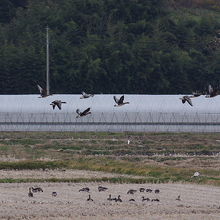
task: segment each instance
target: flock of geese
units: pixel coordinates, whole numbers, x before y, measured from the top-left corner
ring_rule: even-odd
[[[116,104],[113,106],[118,107],[125,105],[125,104],[129,104],[129,102],[124,102],[124,95],[119,98],[118,98],[115,96],[113,96],[113,98]],[[88,108],[82,111],[79,110],[81,109],[76,109],[77,116],[75,117],[77,118],[85,116],[91,114],[91,107]],[[54,110],[57,105],[57,107],[60,111],[62,107],[62,104],[66,104],[67,103],[60,100],[55,100],[49,105],[53,105],[52,106]],[[40,97],[38,98],[44,98],[50,96],[49,94],[48,96],[46,90],[42,88],[38,83],[37,85],[38,89],[40,93]],[[94,94],[88,94],[83,91],[82,92],[82,96],[81,94],[80,99],[84,99],[89,98],[94,96]]]
[[[142,202],[146,201],[151,202],[159,202],[161,201],[157,198],[151,198],[144,196],[143,192],[144,193],[148,193],[148,195],[153,193],[155,194],[159,194],[161,190],[157,189],[153,190],[153,189],[141,187],[138,189],[129,189],[127,192],[127,194],[131,196],[132,195],[139,193],[137,192],[141,193],[141,197],[140,198]],[[28,196],[30,197],[34,197],[34,193],[43,192],[43,189],[40,187],[30,187],[29,189]],[[115,197],[112,197],[112,195],[110,193],[109,196],[105,199],[108,201],[121,202],[123,201],[120,194]],[[108,188],[103,186],[98,186],[98,192],[103,192],[108,190]],[[89,187],[84,187],[79,190],[79,192],[85,192],[90,193],[90,189]],[[92,199],[91,194],[89,194],[87,199],[85,200],[88,201],[94,201],[94,199]],[[129,202],[134,202],[136,201],[134,197],[132,197],[127,200]],[[57,192],[52,192],[51,196],[55,197],[57,196]],[[180,200],[180,196],[179,194],[176,200]],[[125,199],[124,201],[126,201]]]
[[[183,105],[186,101],[189,105],[193,106],[191,98],[200,97],[198,96],[205,95],[206,98],[211,98],[216,96],[220,94],[220,90],[216,88],[213,88],[210,84],[208,87],[208,92],[196,92],[191,95],[192,96],[184,96],[181,98],[179,99],[182,100]]]
[[[191,95],[187,95],[180,98],[183,104],[187,102],[189,105],[193,106],[192,101],[191,99],[194,98],[198,97],[202,95],[205,95],[206,98],[211,98],[216,96],[220,94],[220,90],[216,88],[213,88],[210,84],[208,87],[208,91],[204,92],[196,92]],[[115,103],[114,107],[119,107],[130,103],[128,102],[124,102],[124,95],[123,95],[119,98],[118,98],[115,96],[113,96],[113,98],[116,104]],[[75,117],[77,118],[85,116],[91,114],[91,107],[88,108],[82,111],[80,109],[76,109],[77,116]],[[62,104],[66,104],[67,103],[60,100],[55,100],[50,104],[54,110],[57,105],[57,107],[60,111],[61,109]],[[37,86],[40,93],[40,97],[38,98],[44,98],[51,95],[48,95],[46,89],[43,89],[38,83]],[[94,96],[94,94],[87,94],[87,93],[83,91],[81,97],[80,95],[80,99],[84,99],[89,98]]]

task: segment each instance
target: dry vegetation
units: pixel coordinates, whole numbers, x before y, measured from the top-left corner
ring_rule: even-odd
[[[220,137],[218,133],[214,134],[196,134],[183,133],[179,134],[163,133],[64,133],[50,133],[32,132],[28,133],[22,132],[17,132],[13,133],[1,133],[0,138],[0,152],[1,156],[0,167],[1,170],[9,169],[14,170],[36,170],[40,169],[45,170],[51,169],[55,170],[60,169],[70,170],[75,169],[82,170],[99,171],[129,176],[101,178],[102,176],[94,177],[94,181],[129,182],[193,182],[207,184],[220,185],[220,163],[219,159],[220,145]],[[47,179],[56,182],[62,180],[76,182],[90,180],[86,176],[78,178],[69,177],[57,178],[54,176]],[[5,182],[10,182],[41,181],[40,175],[38,178],[8,178],[1,178],[0,181]],[[196,170],[202,173],[201,177],[196,179],[190,178]],[[128,138],[132,141],[128,146],[127,142]],[[45,177],[41,180],[45,182]]]
[[[51,133],[47,132],[1,132],[0,137],[0,192],[1,196],[0,203],[0,219],[52,219],[72,219],[95,220],[124,219],[128,220],[145,219],[167,220],[182,219],[195,219],[218,220],[220,213],[219,199],[220,193],[220,163],[219,159],[220,153],[220,135],[212,133],[205,134],[173,133],[80,133],[66,132],[62,133],[56,132]],[[140,187],[156,189],[161,189],[159,194],[145,192],[141,194],[139,191],[133,195],[126,194],[129,189],[139,189]],[[32,186],[38,186],[43,188],[43,192],[34,194],[32,198],[28,197],[28,188]],[[114,197],[121,195],[122,203],[107,200],[109,193]],[[107,191],[99,193],[97,189],[99,185],[109,187]],[[80,188],[90,186],[90,193],[78,192]],[[199,171],[202,175],[197,178],[192,178],[194,171]],[[149,202],[142,202],[142,196],[150,198]],[[87,201],[89,193],[95,201]],[[51,196],[54,191],[58,193],[56,198]],[[176,200],[179,194],[182,200]],[[150,201],[159,198],[159,202]],[[135,202],[128,202],[132,198]],[[128,138],[131,142],[128,146]]]

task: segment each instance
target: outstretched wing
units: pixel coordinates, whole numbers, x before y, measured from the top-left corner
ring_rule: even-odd
[[[87,114],[90,110],[92,108],[88,108],[82,112],[83,115]]]
[[[188,97],[187,96],[186,100],[192,107],[193,105],[191,99]]]
[[[116,96],[113,96],[115,102],[118,104],[119,100],[119,99],[116,98]]]
[[[76,112],[79,116],[81,113],[79,109],[77,109]]]
[[[118,103],[121,104],[122,104],[124,100],[124,96],[125,95],[121,96]]]
[[[56,103],[56,104],[60,111],[61,109],[61,102],[62,101]]]
[[[213,91],[213,89],[211,85],[210,86],[209,84],[208,89],[210,95]]]
[[[43,93],[43,89],[38,83],[37,85],[38,89],[41,95]]]

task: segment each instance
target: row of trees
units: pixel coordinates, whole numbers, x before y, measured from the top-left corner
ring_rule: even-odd
[[[45,86],[46,58],[46,26],[50,27],[50,60],[51,86],[54,93],[78,93],[82,90],[95,93],[148,93],[152,94],[167,93],[187,93],[196,90],[203,90],[208,83],[219,84],[220,62],[220,51],[218,46],[209,46],[217,37],[217,31],[220,27],[220,18],[215,11],[194,11],[194,9],[170,9],[164,0],[69,0],[62,1],[58,0],[19,0],[15,1],[9,0],[3,0],[0,4],[0,58],[0,94],[20,94],[37,93],[36,81]]]

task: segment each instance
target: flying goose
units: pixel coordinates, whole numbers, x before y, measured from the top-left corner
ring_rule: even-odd
[[[95,95],[93,94],[88,94],[83,91],[82,92],[82,97],[81,95],[80,99],[90,98],[88,97],[93,97]]]
[[[189,105],[193,106],[191,99],[193,96],[183,96],[183,97],[179,99],[182,100],[183,105],[186,101],[187,102],[189,103]]]
[[[75,117],[77,118],[85,116],[92,113],[90,111],[91,108],[88,108],[82,112],[81,113],[79,109],[76,110],[76,113],[79,114]]]
[[[55,109],[56,105],[61,111],[61,106],[63,103],[67,103],[65,102],[60,101],[62,100],[57,100],[53,101],[50,105],[52,105],[53,109]]]
[[[43,98],[48,96],[47,93],[46,89],[43,89],[38,83],[37,86],[40,93],[40,97],[38,98]]]
[[[113,105],[116,107],[123,106],[121,105],[129,104],[129,102],[124,102],[124,95],[119,98],[121,99],[116,98],[116,96],[113,96],[114,100],[115,101],[117,105]]]
[[[208,94],[204,97],[209,98],[211,98],[216,96],[219,95],[220,91],[217,89],[215,88],[214,90],[213,88],[210,84],[208,87]]]

